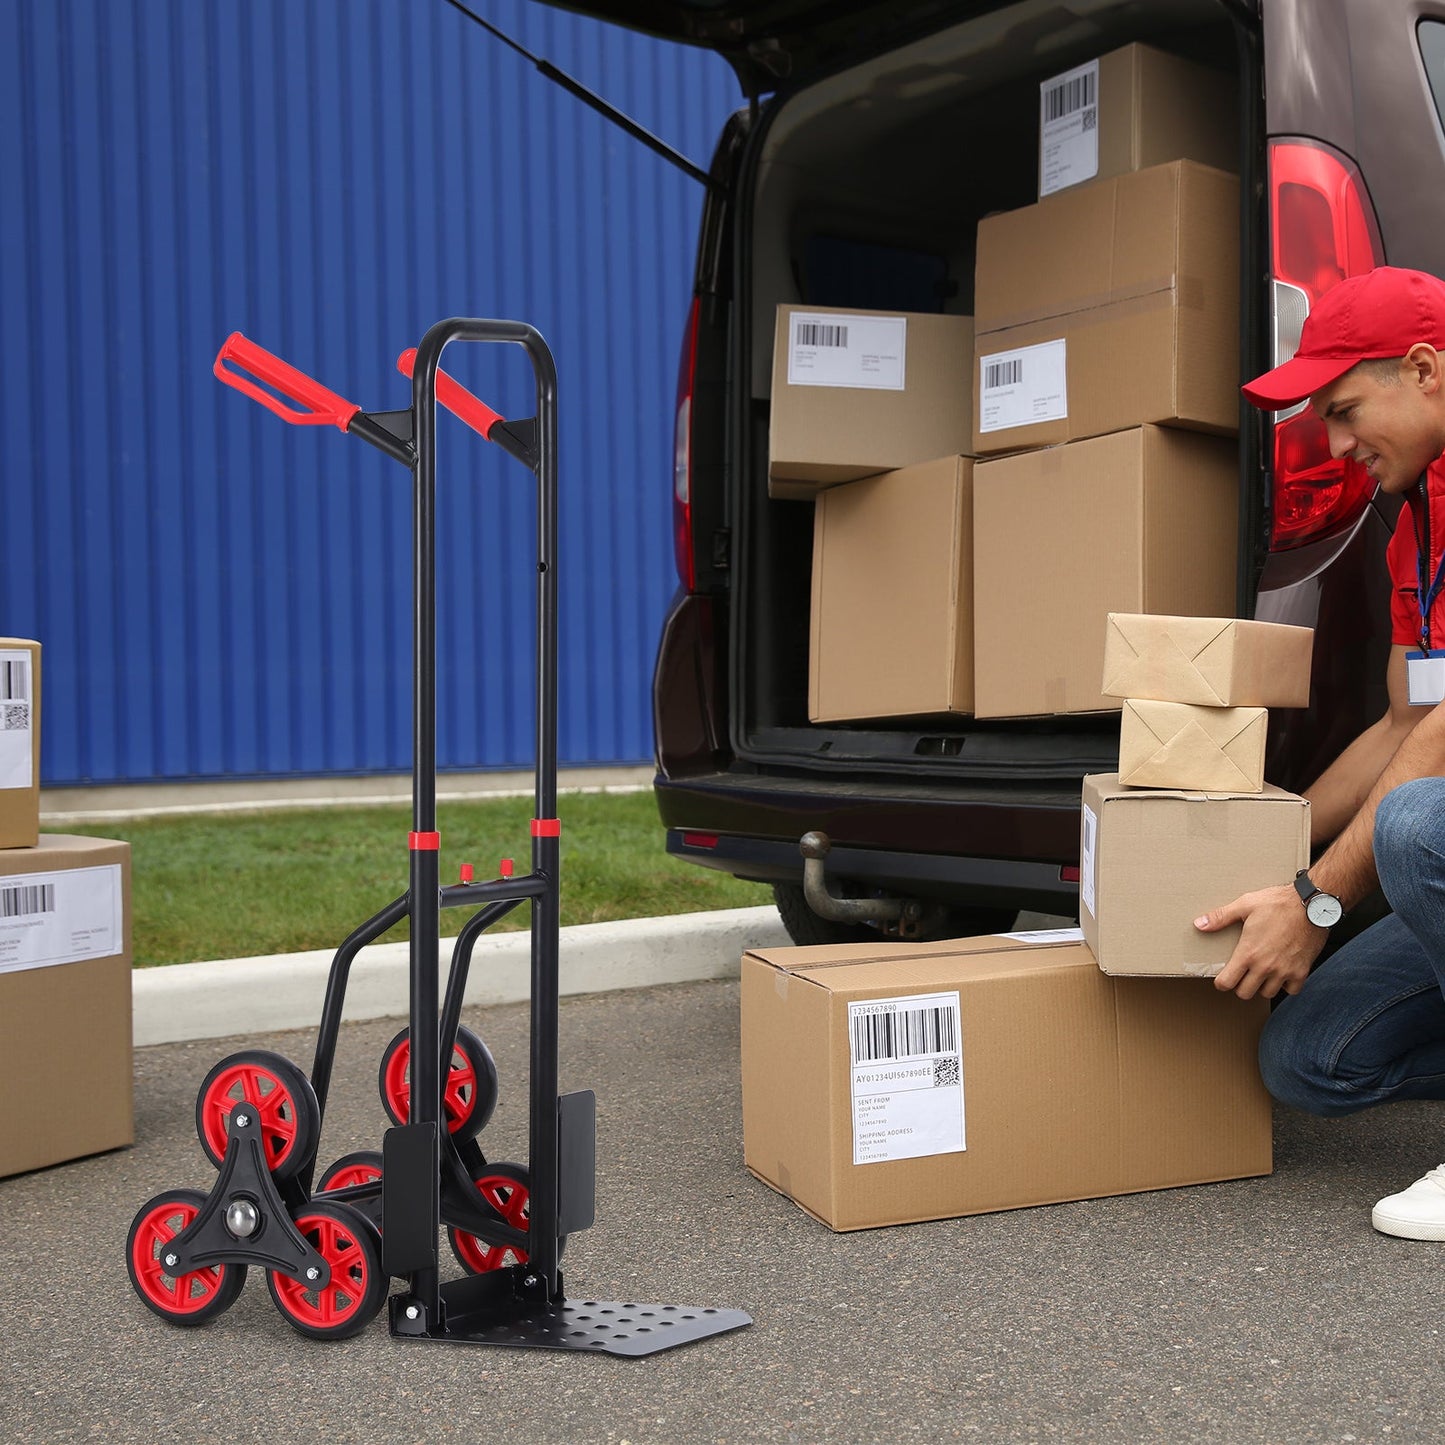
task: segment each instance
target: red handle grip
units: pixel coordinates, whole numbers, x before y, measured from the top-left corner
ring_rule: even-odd
[[[489,438],[490,430],[504,419],[444,371],[437,369],[436,396],[441,403],[485,438]],[[397,361],[397,369],[409,379],[413,376],[416,348],[410,348],[401,353]]]
[[[251,341],[239,332],[233,332],[220,349],[212,370],[219,380],[257,401],[287,422],[300,425],[333,424],[345,433],[360,407],[345,400],[313,379]],[[306,409],[294,410],[271,392],[264,390],[252,376]]]

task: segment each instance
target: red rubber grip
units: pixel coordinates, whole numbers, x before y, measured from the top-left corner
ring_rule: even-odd
[[[257,401],[287,422],[299,425],[333,424],[345,433],[360,407],[345,400],[313,379],[251,341],[239,332],[233,332],[220,349],[212,370],[219,380]],[[258,385],[259,380],[306,410],[293,410],[271,392]]]
[[[437,373],[436,399],[485,438],[489,438],[490,430],[504,419],[440,368]],[[397,359],[397,369],[409,379],[413,376],[416,348],[408,348]]]

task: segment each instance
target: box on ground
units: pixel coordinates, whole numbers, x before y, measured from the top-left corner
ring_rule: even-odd
[[[1085,777],[1083,786],[1080,893],[1083,934],[1104,972],[1113,975],[1213,977],[1227,962],[1241,934],[1240,924],[1208,935],[1193,928],[1193,919],[1252,890],[1289,883],[1309,862],[1309,804],[1305,799],[1268,785],[1259,793],[1211,793],[1127,788],[1112,774]]]
[[[0,638],[0,849],[34,847],[39,837],[40,754],[40,644],[32,640]]]
[[[1234,605],[1238,479],[1237,448],[1228,440],[1164,428],[1145,428],[974,464],[975,711],[978,717],[1023,716],[1118,710],[1118,701],[1100,690],[1107,615],[1122,610],[1215,614]]]
[[[1103,690],[1107,695],[1219,707],[1306,707],[1309,703],[1313,632],[1310,628],[1221,617],[1111,614],[1107,621],[1104,654]]]
[[[1256,1041],[1269,1007],[1181,980],[1110,980],[1072,930],[1049,944],[1040,935],[927,944],[874,943],[748,952],[743,959],[741,986],[744,1143],[746,1167],[831,1228],[844,1231],[1269,1173],[1271,1166],[1270,1103],[1257,1074]]]
[[[1218,792],[1258,793],[1264,788],[1264,766],[1268,713],[1264,708],[1225,708],[1126,698],[1122,705],[1119,768],[1120,782],[1126,786]]]
[[[0,852],[0,1099],[0,1177],[129,1144],[133,1139],[132,1029],[129,885],[130,845],[123,842],[63,835],[42,835],[36,848]]]
[[[1063,442],[1149,423],[1172,424],[1230,435],[1238,427],[1238,183],[1235,177],[1185,160],[1061,192],[1029,207],[986,218],[979,224],[975,299],[977,397],[973,451],[979,456]]]
[[[972,454],[973,321],[970,317],[935,314],[870,312],[784,305],[777,310],[769,435],[769,495],[806,500],[825,487],[940,457]]]
[[[1103,179],[1185,158],[1232,172],[1238,165],[1237,95],[1232,77],[1153,47],[1132,43],[1040,84],[1039,197],[1093,179]]]
[[[820,491],[816,501],[812,582],[809,715],[813,722],[973,711],[972,461],[951,456]]]

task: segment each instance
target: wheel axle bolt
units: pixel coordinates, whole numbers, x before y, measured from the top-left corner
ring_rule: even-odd
[[[251,1121],[249,1115],[245,1113],[237,1113],[235,1116],[235,1122],[237,1126],[243,1128],[248,1127]]]
[[[173,1253],[169,1253],[164,1256],[163,1262],[167,1268],[171,1268],[175,1266],[179,1257]]]
[[[313,1266],[308,1268],[305,1272],[307,1280],[316,1281],[320,1276],[320,1270]]]
[[[406,1306],[405,1315],[408,1320],[415,1320],[419,1317],[420,1311],[416,1305]]]
[[[536,1286],[538,1282],[538,1277],[534,1275],[529,1275],[525,1277],[524,1283],[526,1287],[530,1288]]]
[[[255,1233],[260,1223],[260,1214],[254,1203],[245,1199],[235,1199],[228,1205],[225,1215],[225,1226],[235,1238],[248,1238]]]

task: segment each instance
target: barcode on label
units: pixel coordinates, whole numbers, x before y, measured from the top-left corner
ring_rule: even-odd
[[[848,326],[843,324],[830,324],[801,322],[796,323],[795,344],[803,346],[846,348],[848,344]]]
[[[1096,75],[1092,70],[1070,78],[1048,88],[1043,94],[1044,119],[1046,123],[1055,121],[1095,104],[1096,86]]]
[[[0,661],[0,701],[28,701],[30,697],[29,673],[30,669],[29,658],[23,658]]]
[[[1005,386],[1021,384],[1022,380],[1022,361],[1020,357],[1005,361],[987,363],[984,368],[984,389],[990,390]]]
[[[18,918],[56,911],[56,888],[54,884],[41,884],[0,888],[0,919]]]
[[[956,1016],[951,1008],[933,1007],[855,1016],[852,1021],[854,1059],[858,1063],[897,1059],[921,1055],[958,1052]]]

